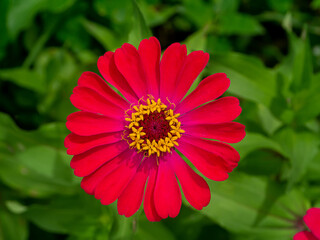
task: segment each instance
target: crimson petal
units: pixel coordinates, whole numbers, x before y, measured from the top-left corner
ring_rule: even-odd
[[[160,73],[160,67],[161,47],[159,42],[155,37],[151,37],[148,39],[141,40],[138,50],[140,56],[142,67],[143,67],[146,80],[147,84],[148,91],[152,94],[155,99],[159,99]]]
[[[200,82],[196,89],[192,92],[179,104],[175,110],[178,113],[183,114],[203,104],[213,100],[219,97],[229,88],[230,82],[230,81],[224,73],[217,73],[212,75],[211,75],[206,78]]]
[[[209,54],[202,51],[194,51],[189,54],[186,58],[184,64],[182,68],[175,86],[175,92],[174,96],[172,100],[173,102],[178,103],[183,99],[187,92],[190,88],[193,82],[198,76],[202,71],[207,64],[209,60]]]
[[[73,133],[70,133],[65,139],[64,144],[67,149],[67,154],[72,155],[76,155],[82,153],[91,149],[98,146],[114,143],[120,141],[121,139],[122,132],[111,132],[113,133],[108,133],[96,135],[88,136],[80,136]]]
[[[187,51],[186,46],[178,43],[174,43],[167,48],[164,52],[160,64],[160,95],[163,102],[168,96],[171,101],[176,90],[176,84],[181,69],[183,65],[187,55]]]
[[[109,101],[116,105],[117,105],[123,109],[128,109],[129,105],[127,101],[126,101],[113,90],[108,85],[100,76],[92,72],[84,72],[80,77],[78,80],[78,85],[82,87],[86,87],[91,89],[95,91],[105,98]]]
[[[104,133],[112,132],[123,131],[124,127],[124,121],[120,121],[116,119],[105,116],[99,115],[93,113],[85,112],[79,111],[81,112],[75,112],[71,114],[67,117],[67,121],[66,126],[70,131],[78,135],[85,136],[89,136]]]
[[[135,93],[130,86],[126,80],[119,71],[115,65],[114,54],[113,52],[106,52],[105,54],[98,59],[98,68],[104,79],[119,90],[129,102],[135,102],[139,99]]]
[[[209,187],[206,181],[193,170],[174,150],[170,162],[170,163],[180,183],[185,196],[188,202],[195,208],[199,210],[208,205],[210,201],[211,195]]]
[[[174,173],[169,163],[167,162],[171,161],[171,156],[166,159],[161,159],[159,163],[156,184],[154,191],[154,199],[156,210],[161,218],[166,218],[169,216],[173,218],[178,215],[181,207],[181,201],[182,203],[180,189],[176,178]]]
[[[142,70],[139,54],[136,48],[132,44],[124,43],[121,48],[118,48],[115,52],[114,57],[117,68],[124,77],[138,97],[140,98],[146,95],[147,91],[147,87],[143,69]]]
[[[78,86],[74,88],[73,93],[70,98],[71,101],[74,106],[79,109],[85,111],[102,114],[106,116],[112,117],[114,118],[123,119],[124,114],[124,110],[118,106],[109,101],[101,95],[95,91],[90,88]]]
[[[121,141],[112,144],[104,145],[97,147],[94,148],[88,151],[81,154],[75,155],[72,159],[70,165],[74,170],[74,174],[77,176],[81,177],[86,176],[90,174],[105,163],[109,161],[125,150],[128,149],[128,145],[125,141]]]
[[[214,139],[230,143],[236,143],[242,140],[245,136],[246,135],[245,130],[245,126],[239,123],[235,122],[224,122],[226,123],[212,124],[207,124],[187,125],[183,126],[183,130],[185,130],[187,134],[196,137]]]
[[[186,125],[205,124],[221,123],[231,121],[238,117],[241,112],[241,108],[239,104],[239,100],[234,97],[225,97],[217,100],[204,105],[198,108],[186,113],[179,118],[182,124]]]

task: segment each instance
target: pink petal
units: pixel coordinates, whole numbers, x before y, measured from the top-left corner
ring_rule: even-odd
[[[84,190],[87,193],[93,195],[97,185],[104,179],[104,177],[113,171],[117,168],[123,163],[123,159],[125,159],[129,156],[130,152],[129,148],[127,150],[123,152],[117,156],[115,158],[111,159],[96,170],[96,171],[89,175],[84,177],[81,182],[81,186]]]
[[[174,97],[172,100],[173,102],[178,103],[181,101],[186,94],[190,88],[193,82],[198,76],[202,71],[207,64],[209,60],[209,54],[202,51],[192,51],[187,57],[185,61],[176,83],[176,88]]]
[[[124,43],[122,47],[116,50],[114,56],[115,62],[118,69],[127,81],[135,93],[140,98],[146,95],[147,91],[147,87],[144,72],[141,63],[139,54],[136,48],[132,44]]]
[[[214,139],[230,143],[235,143],[241,141],[245,136],[246,135],[245,130],[245,126],[239,123],[235,122],[226,122],[224,123],[216,124],[212,124],[190,125],[186,125],[182,127],[186,132],[186,134],[196,137]]]
[[[73,93],[70,98],[71,101],[74,106],[79,109],[85,111],[102,114],[113,118],[122,119],[124,118],[124,110],[118,106],[109,101],[101,95],[89,88],[85,87],[80,87],[78,86],[73,89]]]
[[[313,234],[319,239],[320,239],[320,208],[312,208],[308,210],[306,215],[303,217],[304,221]]]
[[[186,142],[181,138],[179,142],[179,147],[176,147],[185,157],[191,161],[191,162],[202,174],[210,179],[217,181],[225,181],[228,177],[228,173],[230,170],[225,166],[223,158],[217,155]]]
[[[156,210],[161,218],[166,218],[169,216],[173,218],[179,214],[182,202],[181,197],[180,189],[177,180],[173,171],[168,161],[171,161],[170,156],[166,159],[161,159],[159,162],[158,172],[154,194],[154,199]]]
[[[88,151],[78,155],[75,155],[72,159],[70,165],[74,170],[74,174],[77,176],[81,177],[89,175],[102,165],[118,155],[129,147],[127,143],[125,141],[121,141],[112,144],[104,145],[97,147],[94,148]]]
[[[138,98],[126,80],[121,74],[117,68],[115,64],[114,57],[114,53],[112,52],[106,52],[105,54],[98,59],[98,68],[104,79],[119,90],[129,102],[134,102],[138,101]]]
[[[210,201],[211,195],[209,187],[206,181],[202,177],[195,173],[189,165],[173,150],[172,156],[170,160],[170,163],[180,183],[185,196],[188,202],[195,208],[199,210],[208,205]]]
[[[183,125],[209,124],[217,123],[221,123],[231,121],[238,117],[241,112],[241,108],[239,104],[239,100],[234,97],[225,97],[209,103],[187,113],[183,115],[179,118]]]
[[[146,216],[148,220],[153,222],[155,221],[159,221],[162,219],[158,214],[155,207],[154,191],[157,177],[158,168],[155,162],[156,161],[152,157],[148,159],[152,161],[150,165],[149,172],[148,182],[147,185],[144,200],[144,211]]]
[[[219,97],[229,88],[230,82],[230,81],[224,73],[217,73],[212,75],[211,75],[206,78],[200,82],[196,89],[192,92],[179,104],[175,110],[178,113],[183,114],[203,104],[213,100]]]
[[[293,240],[318,240],[318,238],[316,238],[311,232],[305,231],[301,231],[303,232],[300,232],[294,235]]]
[[[82,87],[86,87],[91,89],[95,91],[105,98],[109,101],[123,109],[128,109],[129,105],[127,101],[122,98],[122,97],[109,87],[109,85],[98,75],[92,72],[84,72],[80,77],[78,80],[78,85]]]
[[[187,54],[187,50],[185,45],[181,45],[178,43],[174,43],[167,48],[164,52],[161,60],[160,67],[160,96],[163,101],[168,97],[171,101],[176,90],[176,84],[181,69],[185,61]]]
[[[81,112],[75,112],[71,114],[67,117],[67,121],[66,126],[70,131],[78,135],[85,136],[95,135],[98,134],[111,132],[124,131],[125,121],[120,121],[116,119],[92,113],[79,111]]]
[[[107,205],[113,203],[121,194],[131,180],[134,176],[143,156],[142,154],[137,154],[135,150],[130,150],[129,152],[130,154],[122,159],[123,160],[119,167],[104,177],[104,178],[97,186],[95,190],[95,198],[100,199],[103,205]]]
[[[135,176],[134,177],[124,190],[120,196],[117,203],[118,213],[127,217],[129,217],[133,215],[133,214],[137,212],[142,202],[145,188],[146,182],[148,175],[148,169],[146,169],[146,161],[143,161],[143,162],[138,169]]]
[[[138,50],[140,57],[142,66],[144,70],[145,75],[147,82],[147,86],[148,92],[152,94],[156,100],[157,99],[159,98],[160,74],[160,67],[161,47],[159,42],[155,37],[151,37],[148,39],[141,40]]]
[[[70,133],[65,139],[64,144],[67,149],[67,154],[72,155],[76,155],[84,152],[98,146],[114,143],[120,141],[121,139],[122,132],[111,132],[113,133],[108,133],[96,135],[88,136],[80,136],[73,133]]]

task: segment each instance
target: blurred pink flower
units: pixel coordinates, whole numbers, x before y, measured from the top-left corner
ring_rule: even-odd
[[[293,239],[296,240],[320,240],[320,208],[312,208],[310,209],[309,209],[303,219],[306,225],[307,225],[311,232],[307,231],[302,231],[296,234]]]

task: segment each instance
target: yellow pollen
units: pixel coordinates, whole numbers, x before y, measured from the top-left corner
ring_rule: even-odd
[[[130,130],[124,130],[122,138],[129,143],[130,148],[135,149],[139,152],[144,152],[144,155],[148,157],[154,154],[159,157],[166,153],[171,153],[172,148],[179,145],[177,141],[185,131],[181,127],[181,123],[177,118],[181,115],[175,113],[170,107],[172,103],[168,101],[170,105],[169,108],[166,104],[162,103],[160,99],[155,100],[150,94],[147,99],[148,100],[140,99],[136,105],[131,105],[129,109],[125,113],[125,120],[129,124],[125,126]]]

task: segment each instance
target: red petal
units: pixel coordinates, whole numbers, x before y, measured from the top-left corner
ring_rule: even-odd
[[[147,86],[148,92],[152,94],[156,100],[157,99],[159,98],[160,72],[160,67],[161,47],[159,42],[155,37],[151,37],[148,39],[141,40],[138,50],[140,57],[142,66],[144,70],[145,75],[147,82]]]
[[[114,158],[110,160],[104,164],[94,172],[93,173],[89,175],[84,177],[81,182],[81,186],[84,190],[87,193],[93,195],[96,187],[104,178],[107,175],[113,171],[117,168],[123,163],[123,159],[127,157],[129,153],[129,148],[128,150],[123,152]]]
[[[174,171],[178,178],[187,201],[195,208],[199,210],[208,205],[210,201],[211,195],[209,187],[206,181],[202,177],[195,173],[189,165],[174,151],[173,151],[170,163]]]
[[[80,87],[78,86],[73,89],[73,93],[70,98],[71,101],[73,105],[77,108],[81,110],[90,112],[95,113],[103,114],[103,115],[115,118],[122,119],[124,118],[124,110],[106,99],[95,91],[89,88],[85,87]]]
[[[176,83],[176,86],[174,98],[172,100],[173,102],[178,103],[183,99],[187,92],[190,88],[193,82],[198,76],[202,71],[207,64],[209,60],[209,54],[202,51],[192,51],[187,57],[185,61]]]
[[[180,139],[179,143],[179,147],[176,148],[185,156],[185,157],[191,161],[191,162],[202,174],[210,179],[217,181],[223,181],[227,179],[228,177],[228,171],[230,171],[225,165],[223,159],[221,157],[188,143],[183,141],[183,139]]]
[[[155,162],[156,161],[152,157],[148,159],[153,162],[150,163],[150,164],[148,181],[145,194],[144,201],[144,208],[145,214],[148,220],[153,222],[155,221],[159,221],[162,219],[158,214],[155,208],[154,197],[154,192],[156,181],[158,168]]]
[[[183,125],[209,124],[217,123],[221,123],[231,121],[238,117],[241,112],[241,108],[239,105],[239,100],[234,97],[225,97],[209,103],[187,113],[183,115],[179,118]]]
[[[246,135],[245,130],[245,126],[239,123],[235,122],[225,122],[227,123],[214,124],[192,125],[186,125],[182,127],[186,132],[186,134],[196,137],[214,139],[230,143],[235,143],[241,141],[245,136]]]
[[[127,186],[120,196],[117,203],[118,212],[120,215],[124,215],[127,217],[133,216],[132,215],[137,212],[142,202],[145,188],[146,181],[148,176],[148,169],[145,168],[146,162],[145,160],[140,166],[136,173],[136,174],[129,184]]]
[[[142,154],[138,154],[133,150],[128,151],[128,155],[122,158],[122,163],[113,171],[107,175],[105,177],[97,186],[95,190],[95,198],[100,199],[103,205],[107,205],[113,203],[120,195],[133,177],[136,172],[137,168],[139,165],[143,156]]]
[[[179,104],[175,110],[178,113],[182,114],[187,112],[203,104],[213,100],[219,97],[229,88],[230,82],[230,81],[224,73],[218,73],[211,75],[206,78],[200,82],[196,89],[192,92]]]
[[[160,67],[160,96],[163,101],[168,97],[171,101],[176,90],[176,84],[181,69],[183,65],[187,55],[187,50],[185,45],[181,45],[178,43],[174,43],[167,48],[164,52],[161,60]]]
[[[81,112],[76,112],[71,114],[67,117],[67,121],[66,126],[70,131],[78,135],[85,136],[95,135],[98,134],[112,132],[123,131],[125,125],[124,121],[120,121],[116,119],[92,113],[79,111]]]
[[[90,174],[105,163],[109,161],[127,149],[128,149],[128,145],[125,141],[121,141],[112,144],[104,145],[94,148],[88,151],[78,155],[75,155],[72,159],[70,164],[71,168],[75,169],[74,172],[75,175],[81,177],[86,176]]]
[[[182,203],[180,189],[176,178],[174,173],[171,167],[168,162],[172,160],[169,158],[167,159],[161,159],[159,163],[158,172],[154,194],[154,199],[156,210],[161,218],[166,218],[169,216],[173,218],[179,214],[181,206],[181,201]]]
[[[147,87],[143,69],[141,63],[139,54],[136,48],[132,44],[124,43],[122,47],[116,50],[114,57],[117,68],[127,81],[135,93],[140,98],[146,95],[147,91]]]
[[[206,140],[192,137],[185,134],[179,141],[180,146],[176,148],[189,159],[197,169],[207,177],[213,180],[218,181],[222,181],[228,179],[228,173],[232,171],[238,164],[239,159],[240,161],[240,156],[236,150],[229,145],[221,142],[213,141]]]
[[[197,147],[212,153],[215,154],[223,159],[225,163],[225,165],[231,172],[234,167],[236,167],[240,159],[240,156],[238,152],[231,146],[225,143],[220,142],[218,141],[214,141],[197,138],[186,135],[183,136],[183,141],[184,141]]]
[[[86,87],[91,89],[95,91],[105,98],[109,101],[123,109],[128,109],[129,105],[127,101],[126,101],[113,90],[112,90],[106,82],[98,75],[92,72],[84,72],[80,77],[78,80],[78,85],[82,87]]]
[[[138,98],[126,80],[121,74],[117,68],[115,64],[114,57],[114,53],[112,52],[106,52],[105,54],[98,59],[98,68],[104,79],[119,90],[129,102],[135,102],[139,99]]]
[[[73,133],[69,134],[65,139],[64,146],[69,149],[67,149],[67,154],[72,155],[74,155],[79,154],[98,146],[114,143],[120,141],[121,139],[122,132],[115,132],[111,133],[108,133],[96,135],[88,136],[80,136]]]
[[[318,240],[318,238],[316,238],[311,232],[305,231],[301,231],[303,232],[300,232],[294,235],[293,240]]]
[[[303,217],[304,221],[313,234],[319,239],[320,239],[320,208],[312,208],[308,210],[306,215]]]

